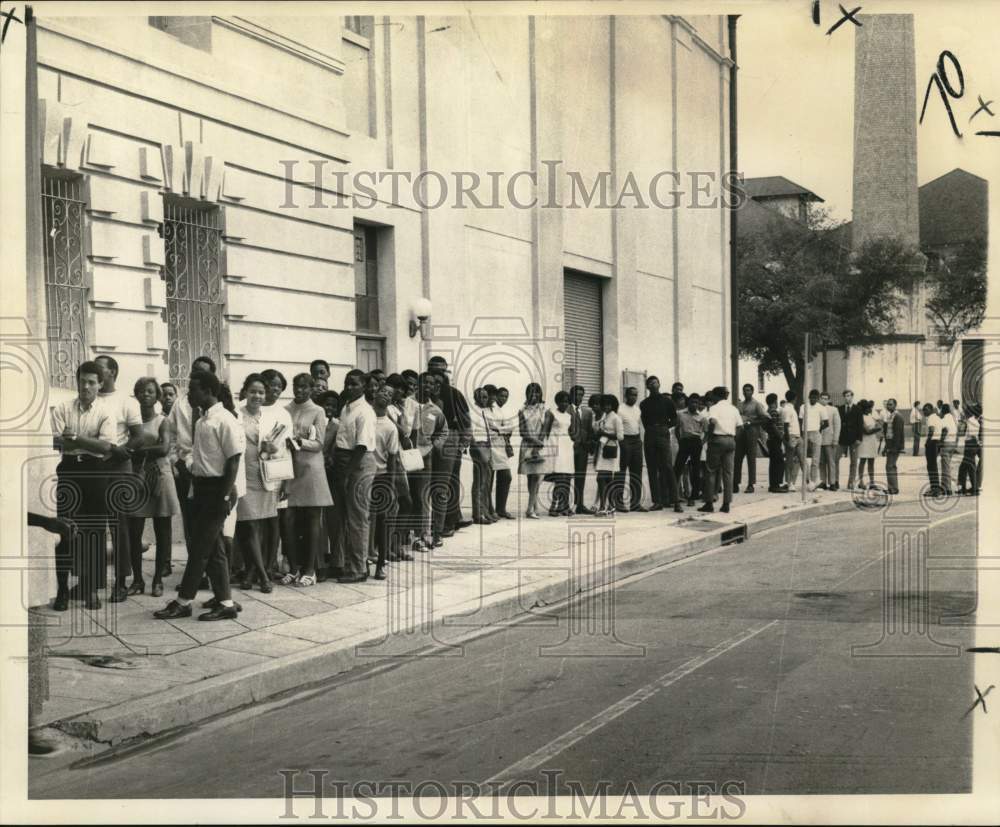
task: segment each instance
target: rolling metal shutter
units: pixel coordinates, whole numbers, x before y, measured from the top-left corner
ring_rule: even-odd
[[[602,286],[601,279],[567,271],[564,281],[565,344],[564,378],[563,385],[567,389],[573,385],[583,385],[587,394],[604,392],[603,366]]]

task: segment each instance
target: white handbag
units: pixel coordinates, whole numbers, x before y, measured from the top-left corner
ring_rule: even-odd
[[[293,479],[295,474],[291,455],[286,455],[282,457],[260,460],[260,467],[262,483],[265,489],[269,491],[275,491],[279,489],[283,481]]]
[[[413,472],[423,470],[424,466],[424,460],[423,456],[418,448],[413,448],[409,449],[405,449],[400,452],[400,458],[402,466],[406,472]]]

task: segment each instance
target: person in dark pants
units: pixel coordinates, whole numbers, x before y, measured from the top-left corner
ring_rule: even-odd
[[[978,496],[980,490],[982,478],[982,447],[980,443],[981,421],[981,410],[978,405],[966,403],[964,407],[966,419],[966,431],[963,457],[959,470],[958,479],[959,495]],[[971,484],[971,488],[967,488],[967,482]]]
[[[705,430],[707,422],[706,417],[701,413],[702,399],[696,392],[686,397],[686,408],[677,413],[676,435],[678,443],[678,452],[674,469],[674,475],[677,480],[682,477],[687,465],[690,485],[688,496],[688,505],[693,506],[700,495],[704,477],[701,473],[701,459]]]
[[[723,503],[720,510],[725,513],[729,512],[733,488],[733,469],[736,441],[743,424],[742,416],[738,409],[728,402],[728,390],[720,386],[713,389],[709,396],[708,423],[706,431],[708,446],[707,458],[708,478],[704,487],[705,504],[698,511],[714,512],[715,488],[716,479],[721,475]]]
[[[494,437],[492,444],[492,457],[494,470],[493,479],[495,486],[495,497],[491,488],[490,497],[495,504],[494,512],[497,517],[508,519],[516,519],[507,510],[507,502],[512,480],[510,461],[514,454],[510,439],[512,434],[514,421],[506,414],[505,406],[509,398],[509,390],[505,387],[496,388],[495,394],[491,400],[490,411]]]
[[[783,429],[781,413],[779,409],[777,393],[770,393],[766,398],[768,419],[765,425],[767,442],[768,456],[769,493],[788,493],[788,488],[784,483]]]
[[[743,426],[737,438],[734,465],[734,492],[738,489],[741,482],[741,469],[745,457],[747,467],[747,485],[744,493],[753,493],[756,480],[756,464],[757,446],[762,426],[768,421],[768,415],[764,405],[754,398],[754,385],[747,383],[742,386],[743,399],[739,401],[737,407],[743,419]]]
[[[440,383],[440,406],[445,416],[448,427],[448,439],[444,447],[445,457],[450,464],[448,471],[448,500],[445,512],[445,525],[441,536],[446,538],[454,535],[455,532],[473,523],[462,519],[461,506],[462,495],[460,479],[462,457],[471,442],[471,422],[468,402],[460,390],[451,386],[448,375],[449,371],[447,361],[442,356],[435,356],[428,360],[427,371],[436,376]]]
[[[101,604],[97,593],[106,559],[106,515],[103,458],[109,454],[116,438],[116,418],[97,402],[104,369],[99,364],[87,360],[76,371],[78,396],[52,408],[53,446],[63,453],[57,469],[57,511],[59,519],[72,525],[73,531],[62,536],[55,553],[58,588],[53,607],[56,611],[66,611],[70,600],[69,577],[75,565],[79,578],[79,591],[88,609],[99,609]]]
[[[925,457],[929,483],[929,492],[931,496],[936,497],[942,495],[938,462],[938,458],[942,426],[941,418],[937,414],[933,405],[926,403],[923,407],[924,420],[926,432],[925,437]]]
[[[619,511],[644,512],[648,510],[641,505],[642,485],[643,449],[641,429],[641,410],[637,404],[638,398],[637,388],[629,387],[625,389],[624,402],[620,407],[618,412],[623,424],[624,436],[621,445],[619,470],[616,488],[617,500],[614,507]],[[626,489],[629,493],[629,502],[626,508],[625,498]]]
[[[682,512],[674,464],[671,450],[670,429],[677,424],[678,415],[673,399],[661,393],[659,378],[651,375],[646,381],[647,397],[640,405],[641,420],[645,430],[644,441],[644,450],[653,505],[651,510],[661,510],[668,505],[672,506],[675,512]],[[682,454],[679,446],[678,457]]]
[[[237,498],[236,479],[245,446],[241,424],[219,402],[220,382],[214,374],[198,371],[189,377],[188,396],[192,408],[203,412],[194,425],[191,468],[193,492],[192,525],[194,529],[192,540],[192,555],[186,565],[178,597],[153,614],[157,619],[174,619],[192,616],[191,603],[196,596],[202,577],[207,571],[215,596],[205,605],[211,610],[198,616],[201,621],[236,620],[238,609],[231,597],[228,563],[221,538],[224,523]]]
[[[890,494],[899,494],[899,489],[897,465],[899,455],[906,451],[905,424],[903,417],[897,410],[897,400],[890,398],[885,403],[886,416],[883,425],[883,433],[885,445],[887,488]]]
[[[131,451],[142,443],[142,418],[139,404],[135,397],[118,391],[116,387],[119,370],[117,362],[112,356],[100,355],[94,361],[103,369],[101,390],[97,400],[113,418],[116,424],[116,436],[104,465],[106,476],[106,503],[114,557],[115,582],[108,602],[124,602],[128,594],[126,579],[132,572],[132,561],[129,511],[145,504],[145,489],[140,478],[133,473]],[[142,579],[141,570],[137,576]]]
[[[910,422],[912,434],[912,456],[919,456],[921,433],[923,422],[923,417],[919,400],[913,402],[913,407],[910,413]]]
[[[573,484],[574,492],[575,514],[593,515],[594,511],[585,505],[585,490],[587,471],[593,442],[594,404],[593,396],[590,405],[584,405],[585,393],[585,386],[575,385],[570,392],[572,406],[571,410],[574,421],[574,429],[572,437],[574,456],[574,477]],[[598,400],[599,405],[599,395],[595,395]]]

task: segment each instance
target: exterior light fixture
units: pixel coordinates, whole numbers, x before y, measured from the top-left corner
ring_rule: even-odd
[[[413,319],[409,321],[409,336],[414,339],[419,331],[421,339],[426,339],[428,334],[428,321],[430,317],[432,308],[431,302],[426,298],[420,298],[414,302],[412,310]]]

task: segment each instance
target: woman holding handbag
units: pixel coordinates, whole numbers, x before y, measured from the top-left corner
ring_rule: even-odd
[[[241,395],[245,399],[237,411],[247,439],[244,460],[246,475],[246,494],[238,501],[235,543],[242,553],[246,571],[240,588],[250,590],[256,577],[262,592],[269,593],[273,589],[264,561],[264,551],[270,532],[277,531],[277,504],[280,481],[269,477],[266,469],[270,462],[277,468],[282,460],[287,465],[288,455],[284,444],[292,426],[285,410],[279,409],[286,417],[280,417],[274,407],[265,407],[266,384],[261,375],[254,373],[246,377]]]
[[[532,519],[540,519],[537,509],[540,484],[546,472],[546,459],[543,453],[552,423],[552,413],[545,407],[541,386],[537,383],[533,382],[527,385],[525,393],[525,403],[518,414],[519,431],[521,439],[519,463],[519,474],[526,476],[528,484],[528,502],[526,517]]]
[[[514,519],[507,509],[507,501],[511,484],[510,460],[515,454],[510,440],[513,432],[513,423],[505,408],[510,394],[506,387],[495,388],[490,408],[491,422],[496,438],[492,440],[492,458],[494,470],[493,481],[495,488],[495,497],[491,496],[495,506],[494,510],[495,516],[506,519]],[[494,387],[488,384],[487,390]]]
[[[611,516],[615,510],[608,507],[609,498],[613,501],[610,490],[613,476],[619,467],[619,456],[620,444],[624,437],[624,425],[617,412],[619,405],[618,399],[613,394],[605,394],[601,399],[602,417],[594,424],[597,437],[597,447],[595,455],[595,465],[599,502],[596,516]]]
[[[292,569],[281,581],[286,585],[295,584],[304,587],[315,585],[322,548],[322,509],[333,502],[327,481],[322,451],[326,426],[326,415],[324,409],[311,400],[314,379],[307,373],[299,373],[293,380],[293,400],[286,408],[292,419],[292,441],[294,478],[285,482],[288,501],[288,507],[293,524],[296,544]]]
[[[135,382],[134,395],[139,402],[142,419],[140,443],[131,449],[133,469],[144,481],[145,499],[130,519],[130,548],[133,579],[128,591],[129,595],[144,594],[145,582],[142,575],[142,536],[146,518],[153,518],[156,547],[156,555],[151,594],[155,597],[163,595],[162,579],[165,571],[169,572],[172,541],[172,517],[180,513],[180,505],[175,486],[172,465],[169,457],[171,448],[171,432],[164,415],[156,413],[155,407],[162,397],[161,388],[153,377],[144,377]]]

